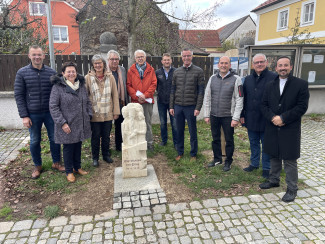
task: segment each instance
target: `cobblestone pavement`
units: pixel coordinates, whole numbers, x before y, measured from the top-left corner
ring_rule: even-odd
[[[29,138],[29,133],[27,129],[23,129],[25,130],[9,130],[2,132],[0,132],[0,166],[7,163],[12,159],[16,158],[16,153],[13,152],[19,147],[23,146],[28,142]]]
[[[80,216],[60,217],[50,220],[39,219],[35,220],[25,220],[17,222],[0,222],[0,243],[112,243],[116,244],[131,243],[221,243],[325,243],[325,154],[324,150],[325,140],[325,122],[308,121],[303,123],[302,156],[299,162],[299,176],[305,180],[309,187],[299,191],[297,199],[292,203],[285,203],[281,201],[282,193],[275,194],[271,193],[256,195],[230,197],[174,204],[162,204],[151,207],[142,207],[130,209],[113,210],[96,216]]]

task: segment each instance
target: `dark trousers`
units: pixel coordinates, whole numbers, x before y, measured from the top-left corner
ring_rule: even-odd
[[[82,142],[77,142],[79,143],[67,144],[63,144],[63,156],[66,174],[73,173],[73,169],[77,171],[81,168],[81,152]]]
[[[222,126],[224,132],[226,144],[226,158],[225,163],[230,165],[231,164],[233,160],[234,144],[234,140],[233,136],[234,132],[234,128],[231,125],[232,118],[230,117],[216,117],[211,115],[210,117],[211,131],[213,140],[212,143],[212,147],[214,155],[214,161],[217,162],[222,162],[221,137],[221,128]]]
[[[112,121],[106,121],[102,122],[91,122],[91,127],[92,133],[91,140],[92,156],[93,160],[99,160],[100,144],[100,140],[101,142],[102,156],[105,157],[109,157],[110,155],[109,149],[110,145],[110,134],[112,126]]]
[[[192,157],[196,156],[198,150],[197,131],[196,122],[196,118],[194,115],[195,105],[191,106],[183,106],[175,105],[174,109],[176,122],[177,132],[177,147],[178,155],[183,155],[184,153],[184,138],[185,122],[185,118],[187,122],[190,135],[190,141],[191,149],[190,154]]]
[[[161,139],[163,143],[167,143],[168,138],[167,119],[167,113],[169,114],[170,122],[172,129],[173,143],[175,147],[177,143],[177,137],[176,120],[169,112],[169,104],[161,103],[158,100],[157,106],[158,104],[158,109],[160,121]]]
[[[295,160],[283,160],[284,168],[286,174],[286,178],[287,188],[292,191],[297,192],[298,188],[297,184],[298,180],[298,174],[297,161]],[[269,180],[269,182],[274,183],[279,183],[280,181],[280,175],[282,168],[282,160],[277,158],[271,158],[270,160],[271,166]]]
[[[122,141],[123,143],[122,137],[121,124],[124,120],[123,116],[121,115],[119,115],[118,119],[114,120],[115,132],[115,144],[116,150],[117,150],[121,151],[122,145]]]

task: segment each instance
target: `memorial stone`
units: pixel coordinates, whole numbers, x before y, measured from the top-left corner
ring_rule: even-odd
[[[129,103],[128,105],[123,107],[122,112],[124,119],[122,126],[122,136],[123,140],[122,147],[122,160],[123,178],[143,177],[147,176],[147,156],[146,152],[147,148],[147,143],[145,138],[146,132],[146,126],[145,119],[142,106],[137,103]]]

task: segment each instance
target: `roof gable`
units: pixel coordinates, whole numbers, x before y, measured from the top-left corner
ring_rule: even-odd
[[[217,30],[179,30],[179,34],[180,38],[191,44],[201,48],[216,47],[220,47],[221,45],[219,38],[219,36]]]
[[[286,0],[268,0],[266,1],[255,8],[250,12],[255,12],[268,7],[275,4],[285,1]]]
[[[220,41],[222,42],[224,41],[243,23],[247,18],[251,18],[250,15],[247,15],[230,23],[222,27],[217,30],[219,34]]]

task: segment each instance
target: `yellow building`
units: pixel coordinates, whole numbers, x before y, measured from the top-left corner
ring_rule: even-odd
[[[298,36],[300,40],[308,38],[305,33],[310,33],[309,38],[315,38],[314,43],[325,43],[325,23],[324,19],[325,7],[325,0],[267,0],[251,11],[257,14],[255,45],[284,44],[293,36]],[[298,31],[296,35],[293,34],[293,27]]]

